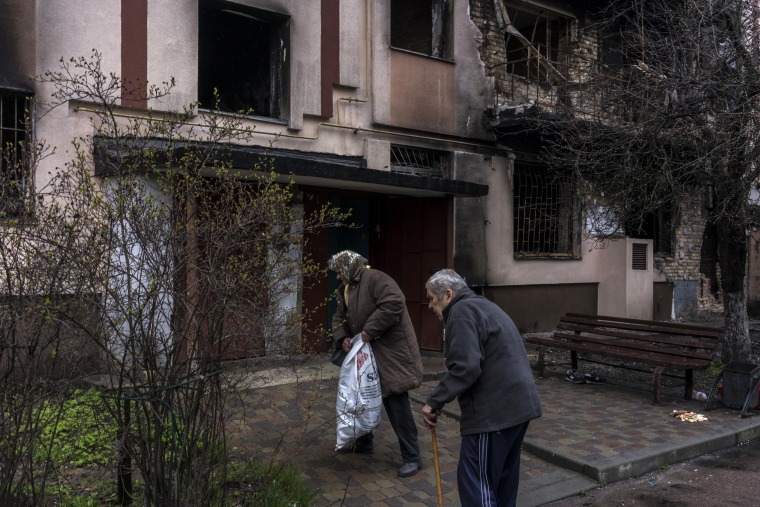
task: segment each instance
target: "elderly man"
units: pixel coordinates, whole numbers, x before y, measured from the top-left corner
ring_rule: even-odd
[[[406,307],[405,297],[395,281],[382,271],[371,269],[366,259],[355,252],[346,250],[333,255],[328,262],[328,268],[336,273],[342,285],[336,292],[338,309],[333,317],[334,345],[348,351],[351,347],[350,341],[355,334],[361,333],[363,342],[370,342],[377,363],[385,411],[399,441],[403,463],[398,471],[398,477],[408,477],[417,473],[421,467],[421,460],[416,423],[409,403],[408,390],[421,386],[423,373],[421,358],[414,329]],[[354,452],[371,453],[374,449],[372,433],[358,438],[354,447]]]
[[[516,504],[518,488],[521,445],[530,420],[541,416],[541,407],[522,337],[509,316],[494,303],[470,290],[462,277],[452,270],[444,269],[432,275],[426,284],[429,307],[444,324],[446,375],[433,390],[422,409],[425,425],[434,428],[441,410],[445,404],[457,398],[461,409],[460,432],[462,438],[457,478],[460,499],[463,507],[510,507]]]

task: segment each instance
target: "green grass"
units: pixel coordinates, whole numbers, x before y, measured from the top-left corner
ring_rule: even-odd
[[[104,408],[101,394],[97,389],[71,391],[65,401],[50,401],[42,406],[38,420],[38,441],[35,446],[34,459],[42,463],[50,463],[60,468],[115,467],[114,445],[117,429],[115,423]],[[269,466],[255,462],[236,461],[229,464],[217,485],[219,499],[226,495],[227,504],[243,507],[308,507],[315,495],[306,485],[295,468],[285,465]],[[116,486],[113,480],[96,479],[91,482],[84,478],[85,483],[74,484],[67,481],[48,487],[46,494],[57,497],[56,505],[63,507],[91,507],[114,503]],[[135,505],[140,505],[141,481],[137,475],[134,479]],[[88,493],[81,494],[83,485]],[[219,450],[223,450],[223,444],[219,443]]]
[[[271,467],[260,463],[251,462],[247,463],[238,463],[230,466],[225,484],[229,489],[234,504],[244,507],[264,506],[269,507],[308,507],[314,498],[314,493],[305,485],[296,469],[286,465],[278,465]]]
[[[35,446],[35,460],[45,461],[50,460],[57,466],[63,465],[77,467],[84,467],[94,465],[105,465],[114,461],[113,444],[116,438],[116,427],[109,417],[104,417],[103,403],[99,392],[93,388],[89,390],[74,390],[68,399],[61,405],[55,402],[46,403],[40,413],[40,445]]]
[[[714,378],[718,376],[722,371],[725,365],[721,361],[715,360],[708,366],[707,371],[710,376]]]

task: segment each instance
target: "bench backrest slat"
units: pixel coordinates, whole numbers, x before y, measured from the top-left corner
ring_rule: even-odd
[[[605,316],[583,314],[569,313],[560,318],[560,322],[586,324],[614,328],[657,332],[705,337],[720,338],[722,331],[721,329],[694,325],[669,322],[651,321]]]
[[[612,357],[624,359],[645,361],[651,364],[666,367],[676,367],[686,369],[702,369],[709,366],[710,361],[705,359],[687,358],[646,351],[636,351],[597,344],[579,342],[574,343],[572,347],[564,347],[573,350],[583,352],[602,354]],[[536,337],[529,340],[529,342],[552,347],[561,346],[557,339]]]
[[[694,337],[678,335],[662,334],[647,332],[637,333],[618,329],[607,329],[588,325],[569,323],[559,323],[558,329],[574,331],[580,333],[590,333],[599,335],[608,336],[653,343],[657,343],[687,347],[691,347],[712,350],[716,349],[718,345],[718,341],[711,337]]]
[[[639,341],[633,341],[621,339],[610,340],[609,338],[601,337],[597,337],[585,335],[581,336],[570,333],[555,332],[553,336],[557,338],[565,339],[574,341],[579,340],[584,342],[635,350],[651,352],[686,358],[692,358],[712,361],[714,354],[710,352],[705,351],[700,347],[673,347],[652,345],[651,342],[647,343]]]

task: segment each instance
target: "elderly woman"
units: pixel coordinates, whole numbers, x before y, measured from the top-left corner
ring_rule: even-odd
[[[337,300],[337,310],[332,321],[336,348],[341,347],[347,351],[351,348],[350,339],[361,332],[363,342],[370,342],[379,372],[385,411],[399,441],[403,463],[398,472],[398,477],[408,477],[417,473],[421,467],[421,458],[417,435],[417,428],[409,403],[408,390],[420,387],[422,380],[422,364],[416,337],[407,309],[404,295],[394,280],[388,275],[369,266],[367,260],[356,252],[345,250],[334,255],[329,259],[328,268],[336,273],[342,284],[336,292]],[[373,433],[357,439],[353,450],[358,453],[373,453]]]

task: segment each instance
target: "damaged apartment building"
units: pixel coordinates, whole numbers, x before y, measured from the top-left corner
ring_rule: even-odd
[[[716,231],[705,217],[714,204],[711,189],[644,216],[643,223],[625,227],[625,234],[605,244],[600,252],[586,229],[586,210],[581,209],[573,182],[549,171],[541,156],[543,140],[533,124],[538,116],[549,117],[588,107],[589,97],[582,96],[583,84],[605,65],[610,38],[596,32],[593,14],[610,2],[598,1],[574,2],[531,0],[519,1],[489,0],[471,2],[471,19],[483,35],[479,48],[487,73],[494,81],[494,109],[487,114],[499,147],[508,151],[511,202],[511,235],[498,245],[493,243],[494,236],[488,233],[489,252],[507,253],[501,263],[489,261],[489,274],[484,276],[484,293],[507,308],[530,314],[549,307],[555,318],[565,311],[586,312],[647,319],[687,319],[722,312]],[[757,312],[759,298],[757,269],[758,259],[757,233],[749,237],[749,310]],[[544,328],[537,315],[534,328]],[[531,328],[531,323],[522,321],[522,329]],[[488,197],[493,198],[493,184]]]
[[[152,2],[147,0],[79,1],[0,0],[6,26],[0,36],[1,142],[18,142],[20,114],[28,100],[45,101],[48,90],[27,78],[57,67],[59,59],[87,55],[96,47],[109,69],[127,81],[156,83],[175,79],[176,89],[160,104],[124,96],[120,112],[127,115],[149,109],[159,112],[198,102],[197,115],[253,110],[244,120],[255,132],[249,144],[231,146],[238,170],[250,170],[264,153],[273,160],[274,170],[296,181],[296,206],[307,213],[327,202],[351,212],[357,228],[328,230],[305,247],[314,258],[326,261],[332,253],[348,248],[360,253],[399,281],[422,349],[443,350],[439,322],[428,309],[423,282],[438,269],[449,267],[461,272],[471,286],[504,307],[524,333],[554,328],[560,314],[570,311],[644,318],[668,318],[695,311],[718,275],[704,248],[710,237],[700,218],[701,202],[654,221],[644,237],[621,238],[604,249],[595,249],[583,234],[581,211],[575,203],[571,186],[547,176],[539,156],[541,140],[524,134],[519,112],[529,106],[552,108],[562,99],[555,81],[581,79],[589,59],[580,56],[601,50],[593,34],[582,31],[587,8],[599,2],[563,2],[488,0],[195,0]],[[66,147],[75,135],[87,135],[91,128],[86,108],[61,108],[35,122],[35,136],[61,149],[44,161],[36,178],[65,166]],[[338,284],[328,273],[318,285],[293,292],[299,305],[317,308]],[[302,336],[305,347],[326,352],[330,345],[320,334]],[[332,302],[318,311],[318,319],[328,326]],[[676,227],[665,227],[660,221],[671,220]]]

